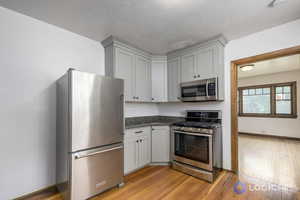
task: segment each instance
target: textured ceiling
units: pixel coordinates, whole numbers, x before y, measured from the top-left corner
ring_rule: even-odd
[[[264,61],[253,63],[255,66],[253,70],[244,72],[240,70],[239,69],[238,75],[239,79],[256,76],[276,73],[289,71],[300,70],[300,56],[298,53],[297,55],[287,56],[279,58]]]
[[[238,38],[277,25],[300,18],[300,0],[288,0],[277,7],[271,8],[267,7],[271,0],[0,0],[0,6],[5,7],[63,28],[98,41],[101,41],[110,35],[114,35],[152,53],[159,54],[165,53],[169,51],[199,42],[207,40],[217,35],[222,34],[229,40]]]

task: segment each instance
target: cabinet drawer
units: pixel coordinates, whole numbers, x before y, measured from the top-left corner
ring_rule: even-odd
[[[151,130],[149,126],[147,127],[135,128],[131,129],[127,129],[125,132],[125,139],[128,138],[135,137],[147,134],[150,134]]]
[[[169,126],[152,126],[152,131],[157,130],[162,130],[169,131],[170,130]]]

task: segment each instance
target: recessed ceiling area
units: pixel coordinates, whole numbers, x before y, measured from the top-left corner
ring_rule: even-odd
[[[5,7],[79,34],[100,42],[111,34],[115,36],[129,42],[134,45],[155,54],[163,54],[172,50],[208,40],[222,33],[229,40],[234,39],[281,24],[300,18],[300,0],[288,0],[284,3],[273,7],[269,7],[271,0],[248,0],[246,1],[236,0],[132,0],[43,0],[0,0],[0,6]]]
[[[246,71],[242,71],[240,67],[242,66],[239,66],[238,77],[240,79],[256,76],[262,75],[271,74],[289,71],[300,70],[300,54],[296,54],[296,55],[282,57],[274,59],[252,63],[254,66],[252,70]]]

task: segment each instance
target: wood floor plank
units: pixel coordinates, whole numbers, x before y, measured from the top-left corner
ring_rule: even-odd
[[[187,179],[167,195],[162,199],[165,200],[179,200],[183,199],[188,200],[193,200],[202,199],[206,190],[208,189],[209,185],[204,181],[197,179],[193,177],[188,177]]]

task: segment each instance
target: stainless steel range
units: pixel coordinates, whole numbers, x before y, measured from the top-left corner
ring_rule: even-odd
[[[175,169],[209,182],[213,182],[222,168],[222,143],[221,120],[221,111],[206,111],[192,110],[187,112],[185,121],[174,123],[171,130],[171,149],[172,167]]]

